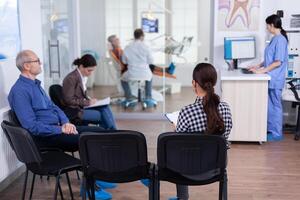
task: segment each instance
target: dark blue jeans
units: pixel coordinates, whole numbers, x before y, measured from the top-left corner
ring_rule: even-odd
[[[131,89],[129,83],[129,82],[121,80],[121,84],[125,94],[125,98],[128,99],[132,98],[133,95],[132,94]],[[145,81],[145,95],[146,99],[151,99],[152,97],[152,80],[148,81]]]
[[[83,121],[89,122],[100,125],[102,127],[105,129],[110,130],[114,130],[116,129],[116,125],[114,117],[112,112],[109,106],[98,106],[100,107],[96,107],[85,109],[84,108],[83,115]]]
[[[33,138],[36,144],[39,148],[57,148],[63,150],[63,151],[72,152],[78,151],[79,147],[79,136],[84,132],[101,132],[105,131],[102,127],[94,126],[76,126],[77,130],[79,134],[73,135],[63,134],[48,136],[33,136]]]

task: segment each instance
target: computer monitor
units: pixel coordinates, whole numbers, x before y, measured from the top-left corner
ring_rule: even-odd
[[[255,37],[225,37],[224,40],[224,59],[227,60],[233,60],[234,64],[234,68],[237,69],[237,66],[238,60],[243,59],[248,59],[255,58],[256,54],[256,50]]]
[[[158,19],[151,19],[143,17],[142,20],[142,28],[144,32],[151,33],[158,33],[159,29],[159,23]]]

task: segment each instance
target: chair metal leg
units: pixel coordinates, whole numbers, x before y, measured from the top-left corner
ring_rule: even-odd
[[[78,170],[76,170],[77,178],[79,180],[80,180],[80,176]],[[72,156],[75,158],[74,152],[71,152]]]
[[[67,172],[66,175],[66,176],[69,189],[71,197],[71,200],[73,200],[74,199],[72,189],[70,182],[69,176]]]
[[[59,176],[61,175],[57,175],[56,178],[56,183],[55,187],[54,198],[52,199],[57,200],[57,195],[59,184]]]
[[[152,179],[150,179],[149,190],[149,200],[154,200],[154,180]]]
[[[300,105],[298,105],[298,114],[297,118],[296,131],[294,138],[294,140],[299,140],[300,136]]]
[[[26,199],[25,198],[27,184],[28,174],[28,169],[26,169],[25,176],[24,184],[23,187],[22,200]]]
[[[219,200],[223,200],[223,194],[224,184],[224,180],[220,180],[222,181],[219,181]]]
[[[87,179],[83,176],[82,180],[83,178],[82,183],[82,199],[85,200],[86,200],[87,186],[87,181],[86,183]]]
[[[58,187],[61,199],[62,200],[64,199],[61,187],[60,182],[60,178],[59,176]]]
[[[224,178],[223,193],[223,200],[227,200],[228,198],[228,182],[227,173],[225,172]]]
[[[160,183],[158,175],[158,168],[155,164],[154,171],[154,176],[153,180],[154,184],[153,189],[153,199],[155,200],[159,200],[160,198]]]
[[[154,191],[155,191],[154,193],[155,197],[154,195],[154,200],[160,200],[160,181],[158,180],[154,181],[157,183],[155,183],[155,187]]]
[[[91,193],[92,200],[95,200],[95,183],[94,179],[91,179],[90,185],[91,191],[92,195]]]
[[[30,195],[29,199],[31,200],[32,199],[33,191],[34,187],[35,179],[36,174],[33,174],[32,182],[31,186]]]
[[[86,191],[85,191],[87,195],[89,200],[91,200],[92,199],[91,188],[92,190],[91,185],[92,181],[89,179],[85,177],[84,176],[85,180],[85,183]]]

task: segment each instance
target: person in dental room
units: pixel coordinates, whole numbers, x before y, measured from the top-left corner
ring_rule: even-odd
[[[283,138],[282,129],[283,120],[282,101],[281,103],[282,90],[285,84],[285,77],[288,64],[288,39],[286,31],[282,27],[282,23],[280,17],[274,14],[266,18],[267,29],[273,36],[270,42],[265,49],[264,56],[264,61],[257,65],[249,67],[248,69],[253,72],[257,74],[262,74],[266,73],[271,76],[271,80],[269,81],[268,92],[268,99],[267,140],[270,141],[278,141]]]
[[[148,107],[154,107],[157,103],[152,97],[152,73],[149,67],[150,64],[153,63],[153,57],[149,48],[144,42],[144,33],[142,29],[136,29],[134,32],[134,41],[125,47],[124,52],[122,56],[122,62],[127,65],[128,70],[122,75],[121,85],[124,91],[126,100],[125,99],[124,104],[131,104],[135,101],[135,97],[132,95],[131,88],[129,82],[132,81],[141,80],[145,81],[145,98],[144,102]]]
[[[127,71],[127,65],[122,62],[123,49],[122,49],[119,38],[115,35],[110,35],[107,39],[110,45],[111,45],[110,49],[111,48],[112,57],[120,64],[121,68],[120,70],[122,74]],[[163,69],[164,68],[151,64],[150,63],[149,67],[154,74],[158,75],[162,75]],[[173,62],[172,61],[168,68],[166,68],[165,73],[166,71],[166,76],[169,77],[173,75],[175,71],[175,66]]]
[[[63,98],[65,103],[69,108],[77,111],[76,116],[84,122],[91,122],[99,125],[106,129],[115,130],[116,126],[115,120],[112,111],[108,105],[88,108],[85,108],[85,106],[89,106],[95,104],[98,100],[94,98],[89,98],[86,93],[87,89],[86,87],[87,77],[91,75],[95,69],[97,64],[96,60],[93,56],[89,54],[85,54],[85,55],[78,59],[74,60],[73,64],[77,66],[77,69],[70,73],[64,78],[63,83]]]

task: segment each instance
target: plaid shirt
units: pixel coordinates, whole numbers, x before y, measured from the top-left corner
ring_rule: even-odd
[[[202,102],[203,98],[197,97],[194,104],[189,104],[191,105],[186,106],[180,111],[178,119],[176,128],[176,132],[199,132],[206,131],[207,127],[207,119],[206,114],[204,110]],[[225,133],[223,134],[227,141],[229,135],[232,128],[232,119],[230,109],[227,103],[223,102],[220,102],[218,108],[219,112],[221,115],[223,119],[225,127]]]

